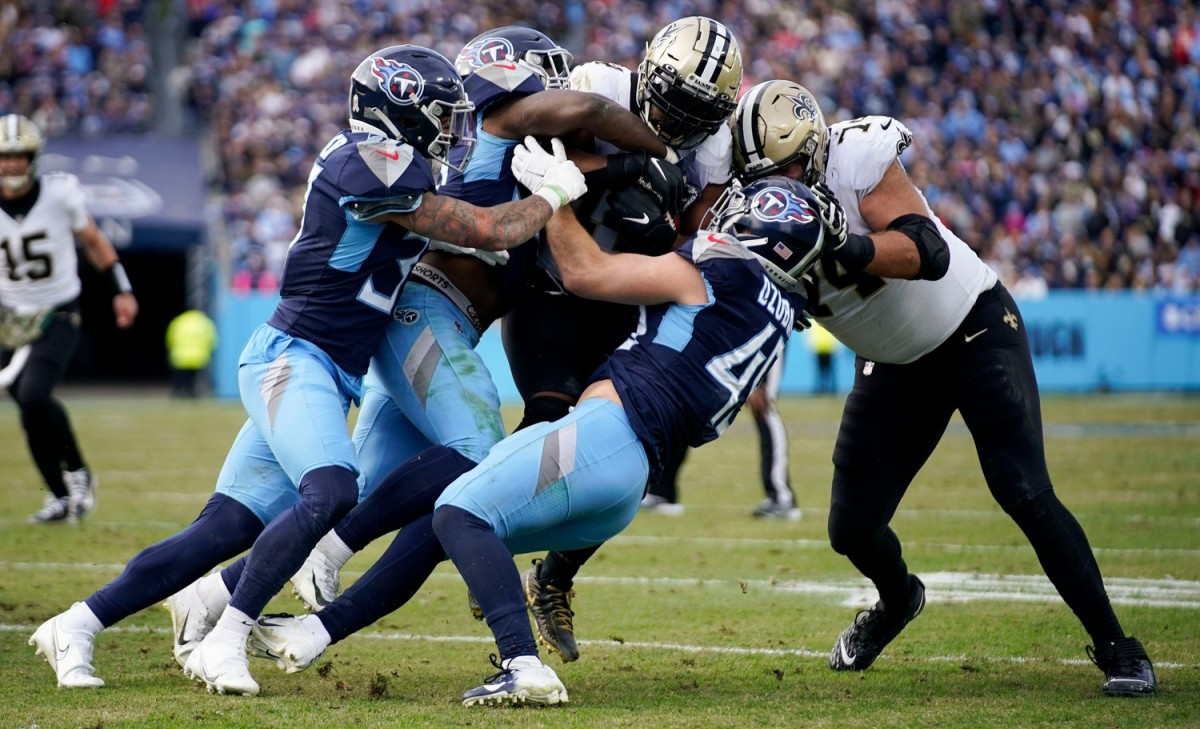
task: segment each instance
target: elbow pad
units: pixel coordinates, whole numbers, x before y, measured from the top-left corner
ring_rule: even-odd
[[[915,278],[923,280],[938,280],[947,273],[950,263],[950,250],[932,219],[926,216],[910,213],[897,218],[888,226],[888,230],[895,230],[904,234],[915,243],[920,259],[919,269]]]

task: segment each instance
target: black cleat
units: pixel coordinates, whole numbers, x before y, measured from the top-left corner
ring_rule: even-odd
[[[853,622],[838,638],[830,654],[828,664],[831,669],[842,671],[862,671],[871,666],[884,648],[901,632],[903,628],[923,610],[925,603],[925,587],[922,581],[913,575],[913,588],[908,601],[906,612],[901,616],[889,616],[883,602],[879,601],[869,610],[860,611]]]
[[[579,659],[579,651],[573,632],[573,612],[570,605],[575,593],[541,581],[539,574],[542,560],[534,559],[532,567],[524,573],[522,579],[525,595],[536,626],[538,641],[552,652],[558,654],[564,663]]]
[[[1107,676],[1102,688],[1105,694],[1111,696],[1144,696],[1154,694],[1157,689],[1157,681],[1153,667],[1144,647],[1139,640],[1133,637],[1125,637],[1094,649],[1089,645],[1086,650],[1089,657]]]

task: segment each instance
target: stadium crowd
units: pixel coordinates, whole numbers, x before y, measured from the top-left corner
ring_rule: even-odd
[[[430,46],[453,59],[464,41],[489,27],[516,23],[538,27],[574,51],[576,63],[604,59],[634,68],[650,35],[675,18],[696,14],[718,17],[732,28],[746,55],[745,88],[769,78],[796,79],[814,92],[830,123],[872,113],[899,117],[913,130],[915,142],[902,159],[934,210],[993,266],[1016,296],[1038,296],[1050,288],[1130,288],[1182,294],[1200,291],[1200,13],[1192,3],[987,0],[975,3],[899,0],[858,3],[829,1],[579,0],[558,4],[523,0],[186,0],[186,58],[168,73],[216,155],[213,191],[227,228],[239,288],[271,287],[298,223],[307,173],[320,144],[344,125],[345,71],[377,46],[401,41]],[[25,2],[0,8],[0,43],[13,51],[0,57],[0,108],[27,114],[51,136],[146,131],[155,111],[147,80],[155,70],[143,14],[173,3],[100,0],[82,8],[77,3]]]

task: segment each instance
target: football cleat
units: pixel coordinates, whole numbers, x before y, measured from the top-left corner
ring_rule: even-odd
[[[96,507],[96,492],[97,480],[87,469],[83,468],[75,471],[63,471],[63,480],[68,492],[68,513],[71,518],[78,519],[90,515]]]
[[[288,673],[298,673],[308,668],[320,657],[330,644],[330,637],[316,615],[293,616],[288,614],[268,614],[260,617],[253,626],[247,645],[247,650],[250,655],[275,661],[278,667]]]
[[[654,494],[646,494],[640,502],[640,508],[649,511],[667,516],[681,516],[684,512],[684,505],[669,501],[665,498]]]
[[[340,581],[339,570],[319,548],[313,548],[298,572],[291,579],[294,595],[301,600],[310,612],[317,612],[334,601],[340,593]]]
[[[91,664],[94,645],[94,635],[87,630],[73,629],[68,625],[63,613],[44,622],[29,639],[28,644],[36,646],[36,654],[44,657],[56,673],[58,687],[70,688],[91,688],[103,686],[105,682],[94,675],[94,669]]]
[[[32,524],[42,524],[57,523],[66,520],[69,514],[68,497],[60,497],[50,494],[45,497],[44,506],[38,511],[30,515],[26,520]]]
[[[1157,689],[1156,675],[1144,647],[1138,639],[1133,637],[1125,637],[1094,649],[1089,645],[1086,650],[1089,657],[1107,676],[1102,688],[1105,694],[1111,696],[1143,696],[1155,693]]]
[[[535,656],[518,656],[497,664],[496,656],[492,654],[490,658],[493,665],[500,669],[498,673],[486,678],[484,684],[463,694],[461,698],[463,706],[515,704],[531,703],[551,705],[568,703],[568,695],[565,687],[552,669],[544,664]]]
[[[560,656],[564,663],[579,659],[579,651],[573,631],[573,611],[570,606],[575,592],[541,581],[539,574],[542,560],[534,559],[532,567],[523,574],[522,583],[528,605],[533,616],[539,642],[552,652]]]
[[[170,612],[174,645],[172,650],[174,658],[181,668],[185,667],[192,652],[211,631],[220,616],[211,614],[201,598],[199,590],[199,579],[192,583],[167,599],[162,605]]]
[[[860,611],[853,622],[838,638],[830,654],[828,664],[831,669],[842,671],[862,671],[869,667],[877,658],[885,646],[889,644],[911,620],[921,613],[925,604],[925,585],[914,574],[913,587],[905,611],[902,615],[889,614],[883,602],[879,601],[869,610]]]
[[[772,499],[767,498],[756,507],[752,512],[752,516],[757,518],[780,519],[791,521],[799,521],[802,515],[801,510],[797,507],[793,505],[785,505]]]
[[[469,611],[474,620],[481,621],[485,620],[485,614],[478,601],[472,592],[468,590],[467,598]]]
[[[244,648],[239,642],[227,640],[216,641],[208,639],[203,641],[193,649],[184,667],[184,675],[206,685],[208,692],[212,693],[256,696],[261,688],[249,672],[249,662]]]

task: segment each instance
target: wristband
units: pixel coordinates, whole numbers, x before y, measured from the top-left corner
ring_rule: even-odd
[[[850,233],[847,237],[847,242],[833,250],[834,258],[845,268],[848,273],[856,273],[865,269],[875,257],[876,250],[874,243],[870,237],[865,235]]]
[[[124,294],[132,293],[132,287],[129,279],[121,262],[117,261],[105,271],[106,276],[112,291],[113,296]]]
[[[569,197],[566,192],[557,186],[552,184],[543,184],[533,195],[541,197],[551,205],[552,211],[556,211],[569,201]]]

